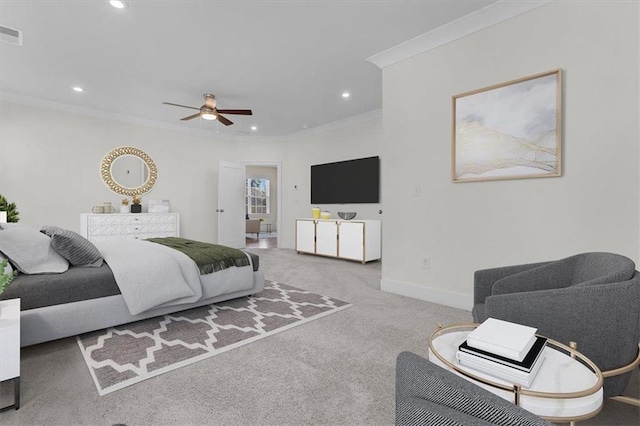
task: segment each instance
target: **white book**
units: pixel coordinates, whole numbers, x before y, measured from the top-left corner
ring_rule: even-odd
[[[537,329],[532,327],[522,325],[493,318],[489,318],[467,336],[467,344],[472,347],[519,361],[523,360],[537,339],[535,335]]]
[[[484,373],[511,383],[520,385],[524,387],[530,387],[537,374],[540,369],[545,357],[544,350],[536,362],[530,373],[523,372],[485,359],[480,358],[470,354],[458,351],[456,355],[460,364],[471,369]]]

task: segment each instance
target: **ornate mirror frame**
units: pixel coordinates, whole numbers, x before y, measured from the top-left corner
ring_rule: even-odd
[[[157,180],[157,169],[155,164],[151,157],[143,151],[137,148],[125,146],[114,149],[105,155],[101,164],[101,175],[104,182],[112,191],[118,194],[128,196],[141,195],[151,191]],[[116,182],[111,172],[111,166],[115,160],[124,155],[132,155],[137,157],[144,161],[149,170],[149,175],[147,180],[141,186],[134,188],[123,187]]]

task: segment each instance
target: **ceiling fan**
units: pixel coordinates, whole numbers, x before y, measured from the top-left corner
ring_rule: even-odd
[[[182,118],[181,121],[187,121],[199,117],[208,120],[214,120],[218,119],[218,121],[227,126],[228,126],[234,123],[229,120],[220,114],[252,115],[252,111],[247,109],[216,109],[217,101],[215,95],[211,94],[204,94],[205,102],[200,108],[183,105],[167,102],[163,102],[163,104],[198,110],[200,111],[195,114]]]

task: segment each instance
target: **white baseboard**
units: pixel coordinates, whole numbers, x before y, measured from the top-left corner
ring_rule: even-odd
[[[421,285],[385,279],[381,279],[381,290],[387,292],[410,297],[430,302],[452,307],[471,311],[473,304],[473,296]]]

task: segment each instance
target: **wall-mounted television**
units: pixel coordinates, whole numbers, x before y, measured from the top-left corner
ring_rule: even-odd
[[[380,171],[380,161],[379,156],[315,165],[311,165],[311,204],[340,204],[363,203],[379,203]]]

